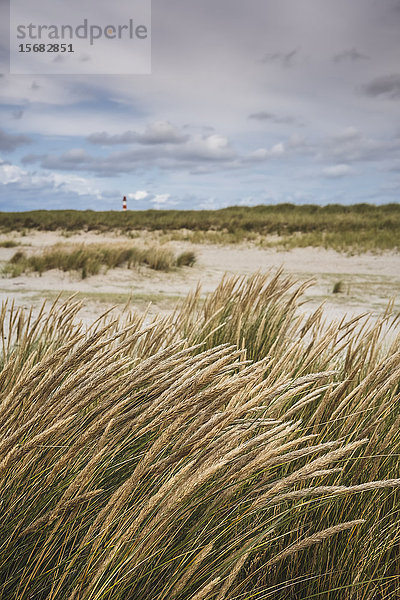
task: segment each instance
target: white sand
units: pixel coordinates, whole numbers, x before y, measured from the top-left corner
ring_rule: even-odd
[[[0,302],[8,298],[23,306],[38,306],[44,298],[54,297],[55,292],[81,293],[85,298],[85,315],[87,319],[97,316],[109,306],[125,302],[132,294],[132,304],[141,310],[151,301],[153,305],[152,312],[171,310],[177,298],[184,295],[200,282],[204,293],[214,289],[224,273],[250,274],[255,271],[275,270],[280,267],[301,281],[315,279],[315,284],[306,294],[308,301],[307,310],[311,310],[324,300],[328,316],[333,318],[369,311],[376,315],[382,313],[390,297],[397,297],[396,308],[400,310],[400,253],[386,253],[379,255],[368,254],[348,256],[331,250],[304,248],[285,252],[248,246],[233,246],[195,245],[184,242],[171,242],[166,245],[177,253],[189,249],[194,250],[198,260],[193,268],[186,267],[171,273],[157,272],[143,268],[138,271],[117,269],[82,280],[79,275],[51,271],[39,276],[35,274],[0,279]],[[19,248],[28,254],[56,243],[104,243],[127,242],[136,245],[138,241],[112,234],[82,233],[66,238],[57,233],[49,232],[34,232],[24,237],[15,234],[1,235],[0,240],[13,238],[24,246],[9,249],[0,247],[0,265],[11,258]],[[332,294],[333,284],[343,280],[345,292],[341,294]]]

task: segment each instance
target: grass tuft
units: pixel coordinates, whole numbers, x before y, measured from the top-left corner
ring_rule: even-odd
[[[181,261],[175,257],[172,251],[163,247],[139,248],[129,246],[92,244],[87,246],[69,247],[58,245],[48,248],[39,254],[33,254],[29,256],[20,251],[16,252],[3,269],[3,274],[14,277],[26,272],[36,272],[40,274],[53,269],[58,269],[65,272],[70,271],[77,271],[81,273],[82,279],[99,273],[103,268],[107,269],[120,267],[135,268],[146,265],[151,269],[161,271],[168,271],[181,266]]]
[[[333,285],[332,293],[335,294],[340,293],[344,293],[345,289],[345,287],[344,282],[340,280],[340,281],[335,282],[334,287]]]
[[[0,247],[7,248],[13,248],[17,246],[18,245],[15,241],[10,239],[11,240],[8,240],[0,241]]]
[[[177,267],[186,266],[192,267],[195,264],[196,260],[196,256],[194,252],[192,251],[185,251],[178,255],[177,260]]]

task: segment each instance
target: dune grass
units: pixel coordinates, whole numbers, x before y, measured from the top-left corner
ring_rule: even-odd
[[[103,232],[112,230],[127,233],[144,230],[162,232],[174,239],[187,239],[195,243],[239,243],[249,241],[265,246],[289,248],[309,246],[331,248],[343,252],[376,252],[388,250],[398,251],[400,235],[400,204],[374,205],[365,204],[349,205],[329,205],[325,206],[309,205],[278,204],[247,207],[233,206],[218,210],[182,210],[112,211],[105,212],[64,210],[54,211],[0,212],[0,231],[7,232],[17,230],[23,232],[30,229],[45,231],[61,230],[66,235],[78,230]]]
[[[16,241],[11,239],[6,240],[0,241],[0,247],[3,248],[13,248],[17,246],[18,245]]]
[[[297,316],[304,288],[280,274],[226,278],[202,303],[199,289],[189,295],[173,315],[152,320],[129,312],[115,320],[110,313],[86,330],[79,322],[79,303],[72,301],[45,306],[38,315],[3,304],[0,320],[2,347],[0,363],[0,472],[2,495],[0,530],[0,599],[115,600],[190,600],[319,598],[354,600],[394,599],[399,595],[399,563],[400,339],[385,347],[381,337],[399,324],[390,307],[376,324],[357,318],[327,325],[321,308],[308,318]]]
[[[92,245],[70,246],[57,245],[45,249],[39,254],[34,254],[27,256],[23,251],[17,251],[3,269],[3,274],[14,277],[27,272],[36,272],[40,274],[51,269],[58,269],[64,271],[79,271],[83,279],[89,276],[98,274],[102,269],[107,268],[125,267],[129,269],[145,265],[154,270],[161,271],[169,271],[177,267],[192,266],[196,259],[194,253],[185,252],[176,257],[171,250],[162,247],[140,248],[130,246],[91,244]]]

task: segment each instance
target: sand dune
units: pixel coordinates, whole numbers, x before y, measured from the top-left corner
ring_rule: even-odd
[[[39,306],[43,299],[52,298],[59,292],[68,295],[78,292],[85,302],[84,318],[97,316],[110,306],[125,303],[130,297],[133,306],[141,310],[151,302],[151,312],[171,310],[179,298],[185,295],[200,282],[204,294],[215,288],[224,273],[249,274],[256,271],[275,270],[282,267],[287,273],[302,281],[313,279],[315,284],[306,292],[307,304],[301,308],[309,312],[323,301],[328,316],[334,318],[366,311],[376,315],[383,312],[390,298],[395,297],[395,307],[400,310],[400,255],[395,253],[347,255],[330,250],[310,248],[299,248],[289,251],[279,251],[246,245],[234,246],[196,245],[184,242],[170,242],[164,246],[171,248],[177,253],[189,249],[196,253],[198,263],[192,268],[187,267],[170,273],[156,272],[142,267],[136,271],[119,268],[82,280],[78,274],[49,271],[42,275],[32,274],[0,279],[0,300],[11,299],[19,305],[30,305]],[[128,242],[137,245],[137,240],[111,234],[83,233],[73,235],[67,239],[60,234],[51,232],[33,232],[23,237],[16,235],[0,236],[0,241],[12,237],[22,247],[0,248],[0,264],[10,259],[17,249],[22,249],[28,254],[57,243],[76,244]],[[343,293],[332,294],[334,283],[343,281]]]

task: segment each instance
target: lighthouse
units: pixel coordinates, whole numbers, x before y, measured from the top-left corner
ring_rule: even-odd
[[[125,195],[123,198],[122,205],[123,212],[124,211],[128,210],[127,209],[127,200]]]

